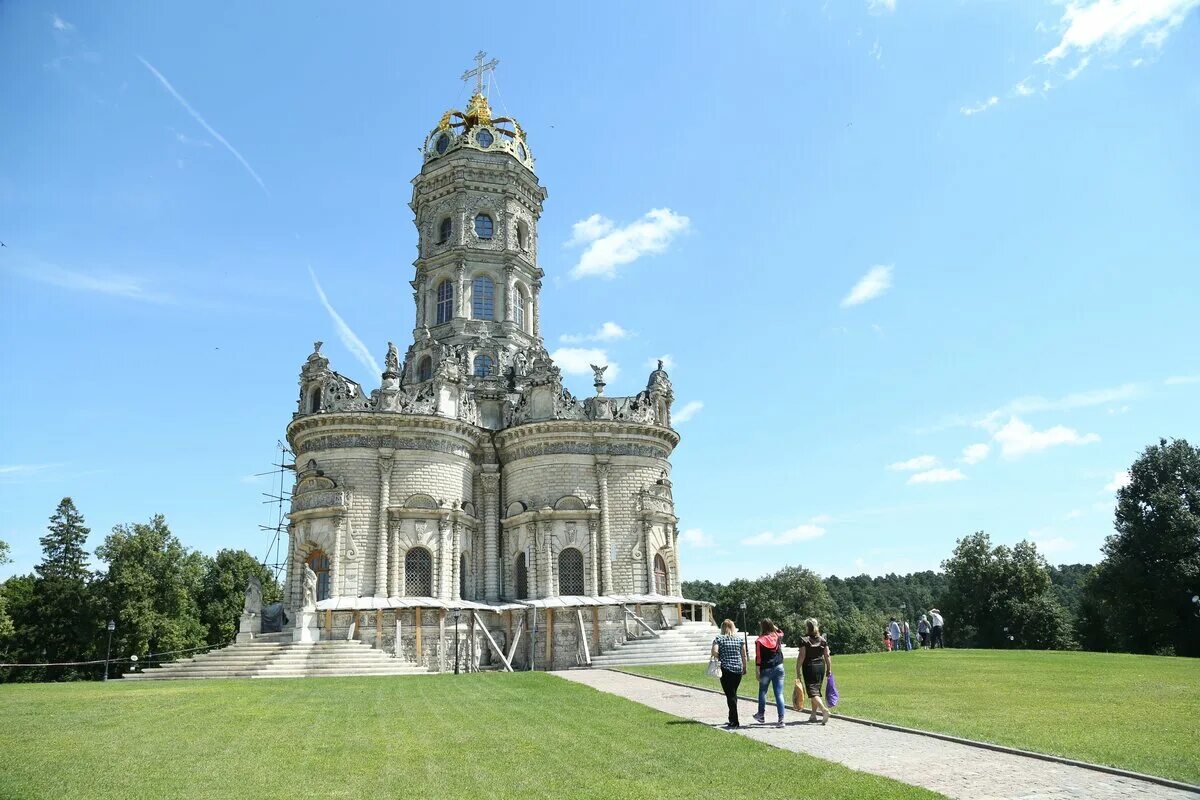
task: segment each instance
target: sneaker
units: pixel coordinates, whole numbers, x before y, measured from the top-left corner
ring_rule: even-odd
[[[784,728],[785,726],[784,720],[782,718],[777,721],[777,722],[775,727],[780,728]]]
[[[830,712],[828,707],[824,707],[822,710],[822,720],[821,724],[826,725],[829,720]]]
[[[754,720],[761,724],[765,723],[765,713],[757,713],[752,716]]]

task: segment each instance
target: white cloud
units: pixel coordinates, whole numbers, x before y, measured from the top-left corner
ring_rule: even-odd
[[[921,455],[907,460],[893,463],[887,466],[887,469],[895,471],[914,471],[928,469],[938,466],[939,461],[934,455]]]
[[[170,295],[150,289],[142,279],[132,276],[100,270],[87,273],[70,270],[46,263],[39,263],[13,269],[27,278],[58,287],[72,290],[117,296],[149,303],[173,303],[174,299]]]
[[[586,341],[613,341],[629,337],[629,332],[613,321],[606,321],[595,331],[589,334],[564,334],[560,336],[560,341],[567,343],[578,343]]]
[[[833,517],[828,514],[819,514],[808,520],[809,524],[818,525],[822,525],[827,524],[833,521]]]
[[[869,52],[870,55],[877,61],[881,60],[883,53],[883,49],[878,39],[876,39]]]
[[[1164,385],[1182,385],[1200,383],[1200,374],[1195,375],[1189,375],[1173,376],[1169,377],[1164,380]]]
[[[572,246],[589,243],[609,233],[614,227],[612,221],[597,213],[583,220],[574,223],[572,227],[572,238],[567,242],[567,246]]]
[[[680,534],[681,541],[694,548],[707,548],[715,545],[715,541],[711,535],[698,528],[684,529]]]
[[[1027,537],[1037,548],[1041,554],[1048,555],[1066,552],[1074,549],[1075,545],[1074,541],[1061,536],[1053,536],[1051,529],[1034,529],[1027,532]]]
[[[965,480],[967,476],[957,469],[938,468],[914,474],[908,479],[907,484],[937,483],[950,482]]]
[[[892,265],[875,265],[858,281],[841,303],[843,308],[859,305],[883,294],[892,286]]]
[[[702,409],[704,405],[702,401],[690,401],[683,405],[679,410],[672,413],[671,418],[673,424],[678,424],[687,422],[694,418],[697,413]]]
[[[1095,49],[1118,51],[1131,38],[1140,36],[1142,45],[1159,46],[1175,28],[1182,23],[1190,11],[1200,5],[1200,0],[1076,0],[1067,4],[1060,25],[1063,32],[1060,42],[1042,57],[1041,62],[1055,64],[1073,51],[1085,57]]]
[[[1084,57],[1079,61],[1077,65],[1066,73],[1065,80],[1069,81],[1073,80],[1086,69],[1090,62],[1090,57]]]
[[[383,372],[368,349],[340,315],[331,305],[313,270],[309,267],[310,275],[315,289],[321,302],[334,324],[336,332],[342,343],[360,363],[373,375],[379,375]]]
[[[0,465],[0,479],[15,478],[22,477],[39,473],[59,465],[51,463],[52,464],[22,464]]]
[[[664,354],[656,358],[652,357],[646,363],[646,368],[653,370],[658,368],[660,360],[662,363],[662,369],[669,371],[675,368],[676,364],[670,354]]]
[[[568,244],[587,244],[586,248],[570,273],[575,278],[595,276],[613,278],[619,266],[633,262],[644,255],[662,253],[667,249],[676,236],[688,230],[690,219],[667,208],[651,210],[641,219],[622,227],[614,227],[612,222],[595,214],[573,226],[573,238]]]
[[[1064,515],[1064,519],[1070,520],[1079,518],[1083,516],[1084,512],[1080,509],[1073,509]]]
[[[1060,445],[1081,445],[1099,441],[1100,437],[1095,433],[1081,434],[1074,429],[1059,425],[1042,431],[1038,431],[1014,415],[1008,423],[995,432],[993,439],[1000,445],[1002,454],[1005,458],[1012,459]]]
[[[55,13],[51,15],[51,24],[54,29],[60,31],[69,31],[74,29],[74,25],[73,25],[62,18],[57,14]]]
[[[813,524],[803,524],[779,533],[765,532],[743,539],[741,544],[753,546],[775,546],[791,544],[815,539],[824,535],[826,531],[823,527]]]
[[[229,151],[268,195],[269,191],[260,177],[245,158],[218,132],[204,119],[157,69],[142,57],[137,57],[143,64],[159,81],[163,86],[206,131]]]
[[[616,362],[610,361],[606,351],[598,348],[583,348],[561,347],[551,353],[551,359],[566,373],[572,375],[592,375],[591,365],[603,366],[607,365],[608,369],[605,373],[605,381],[611,383],[616,379],[619,373],[619,366]]]
[[[978,443],[967,446],[963,449],[961,459],[965,464],[975,464],[984,460],[990,452],[990,446],[985,443]]]
[[[1113,478],[1104,488],[1104,492],[1115,492],[1129,485],[1132,479],[1130,473],[1126,471],[1121,471],[1114,474]]]
[[[990,412],[974,422],[976,426],[995,431],[1001,420],[1015,415],[1049,411],[1059,411],[1110,404],[1134,398],[1142,394],[1144,390],[1139,384],[1130,383],[1116,387],[1069,394],[1058,398],[1048,398],[1040,396],[1025,396],[1017,398]]]
[[[1027,78],[1013,86],[1013,93],[1017,96],[1027,97],[1033,94],[1037,91],[1028,84],[1029,78]]]
[[[995,106],[999,103],[999,99],[996,95],[991,97],[972,106],[965,106],[960,108],[960,113],[966,116],[970,116],[982,112]]]
[[[895,12],[896,6],[896,0],[868,0],[867,6],[869,13],[876,15],[890,14]]]

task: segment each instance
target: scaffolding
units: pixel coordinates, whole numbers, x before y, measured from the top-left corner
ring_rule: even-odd
[[[277,440],[276,446],[277,452],[275,459],[272,463],[273,469],[256,475],[256,477],[272,476],[272,490],[262,493],[264,505],[269,506],[268,522],[258,526],[261,531],[271,537],[261,564],[270,570],[277,583],[281,583],[281,572],[286,580],[287,558],[285,534],[288,526],[288,515],[292,494],[290,490],[291,480],[295,470],[294,455],[281,440]]]

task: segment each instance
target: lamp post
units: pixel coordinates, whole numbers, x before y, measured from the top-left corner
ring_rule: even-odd
[[[746,599],[740,602],[739,606],[741,613],[741,617],[744,640],[748,648],[748,633],[746,625],[746,616],[747,604]]]
[[[455,627],[455,667],[454,674],[458,675],[460,671],[459,668],[459,626],[461,615],[461,609],[455,609],[454,613]]]
[[[110,619],[107,623],[106,627],[108,632],[104,676],[103,681],[109,681],[109,664],[111,653],[111,641],[113,632],[115,629],[115,621]]]

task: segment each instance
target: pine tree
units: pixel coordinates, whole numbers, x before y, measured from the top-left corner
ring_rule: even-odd
[[[90,532],[70,497],[62,498],[50,520],[47,534],[40,539],[44,558],[35,568],[37,576],[34,588],[32,630],[30,639],[44,651],[48,662],[83,661],[90,655],[96,629],[90,594],[88,558],[84,545]],[[48,678],[72,678],[81,676],[81,671],[68,668],[55,668],[45,673]]]

